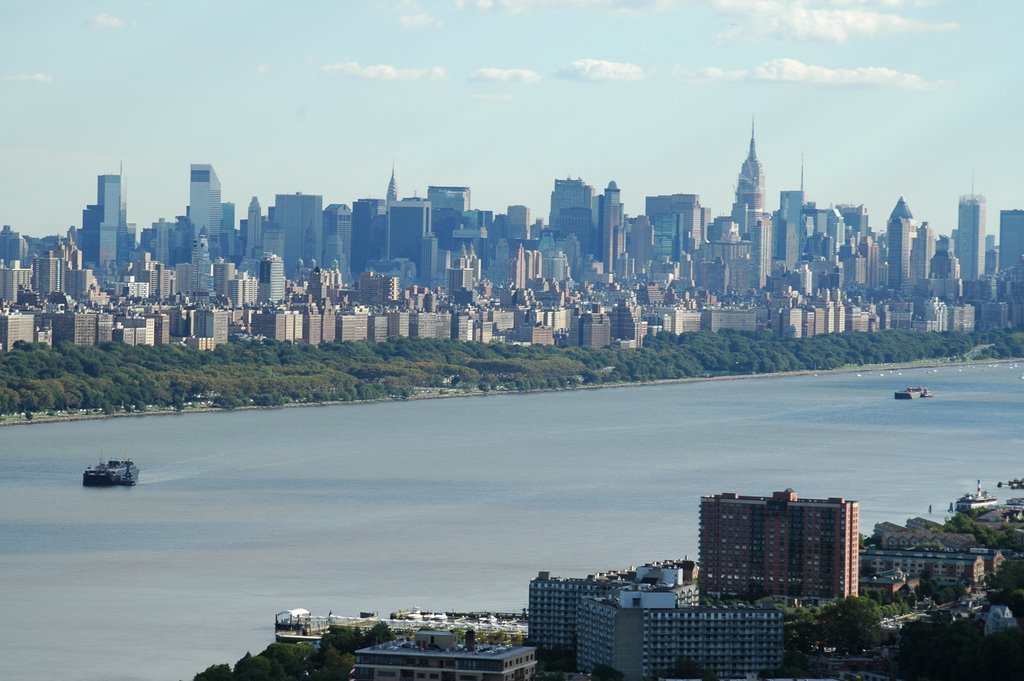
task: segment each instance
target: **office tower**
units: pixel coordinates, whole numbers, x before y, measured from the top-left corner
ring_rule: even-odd
[[[958,224],[956,239],[955,252],[960,261],[962,278],[966,281],[979,279],[984,274],[985,240],[985,224],[986,202],[984,196],[972,194],[961,196],[959,201]]]
[[[863,204],[856,205],[850,204],[838,204],[836,207],[841,214],[846,225],[850,231],[860,236],[871,234],[868,214]]]
[[[891,214],[887,224],[888,276],[888,287],[895,290],[901,289],[910,279],[910,258],[913,238],[916,232],[917,225],[909,208],[901,194]]]
[[[999,255],[1000,259],[1000,270],[1006,270],[1019,264],[1021,258],[1024,254],[1024,210],[1016,209],[1014,210],[1004,210],[1000,211]]]
[[[336,260],[339,269],[348,276],[350,272],[350,256],[352,245],[352,211],[347,204],[331,204],[324,209],[323,220],[323,265],[331,268]]]
[[[773,223],[774,233],[774,254],[776,259],[782,261],[788,269],[794,269],[797,262],[802,254],[806,236],[803,219],[803,210],[805,199],[803,189],[780,191],[780,206],[778,214],[779,220]]]
[[[918,281],[930,279],[931,274],[931,261],[935,254],[935,239],[933,231],[925,221],[917,230],[911,250],[911,275],[913,280]]]
[[[91,264],[103,275],[113,271],[117,264],[118,244],[118,235],[126,232],[126,212],[122,192],[121,175],[100,175],[97,179],[97,204],[87,206],[83,211],[82,224],[82,249],[85,262]]]
[[[620,197],[620,191],[615,182],[611,181],[602,195],[598,199],[598,223],[601,245],[600,258],[604,265],[604,273],[609,274],[614,273],[619,257],[625,250],[625,238],[623,220],[623,208]]]
[[[350,266],[352,274],[356,275],[366,270],[368,261],[383,258],[386,238],[386,201],[379,199],[359,199],[354,202],[352,208],[352,240]]]
[[[294,277],[299,268],[298,263],[301,259],[307,267],[312,260],[322,260],[323,217],[322,196],[297,193],[288,195],[275,194],[274,221],[283,235],[284,247],[282,256],[287,276]]]
[[[213,290],[216,296],[228,298],[228,283],[236,277],[236,268],[234,263],[226,262],[223,258],[219,258],[212,264],[213,278]]]
[[[257,298],[260,303],[274,304],[283,300],[285,296],[285,273],[283,259],[275,254],[267,254],[260,258],[258,277],[258,289]]]
[[[398,201],[397,182],[396,182],[394,166],[393,166],[391,175],[386,194],[386,202],[389,204]]]
[[[214,256],[219,256],[221,252],[221,223],[222,215],[221,192],[221,184],[211,164],[191,164],[189,205],[187,214],[195,228],[195,233],[199,234],[205,229],[211,247],[211,251]]]
[[[508,224],[509,224],[507,237],[511,239],[531,239],[530,226],[530,210],[527,206],[521,205],[509,205],[507,209]]]
[[[594,189],[579,179],[556,180],[551,194],[549,224],[557,239],[565,238],[571,235],[575,236],[587,253],[594,253],[594,245],[590,243],[593,217]]]
[[[235,228],[235,204],[232,202],[221,203],[220,242],[221,255],[227,258],[234,258],[237,252],[238,234]]]
[[[387,259],[405,258],[416,263],[420,258],[420,240],[431,232],[431,201],[420,198],[408,198],[402,200],[389,202],[387,208],[386,255]]]
[[[261,207],[257,197],[253,196],[249,204],[245,232],[246,254],[246,258],[254,260],[258,258],[263,252],[263,232]]]
[[[752,123],[748,155],[741,167],[736,188],[736,199],[733,205],[732,215],[733,221],[740,225],[741,236],[746,237],[757,221],[764,213],[765,180],[763,164],[757,159],[755,146],[754,127]]]
[[[673,237],[675,244],[671,260],[678,260],[680,251],[694,252],[707,240],[705,215],[705,211],[701,206],[698,194],[670,194],[645,197],[645,213],[655,227],[656,241],[658,237],[660,224],[661,244],[661,252],[666,251],[670,226],[674,222],[678,227],[678,233]],[[672,216],[679,216],[674,220]]]
[[[700,509],[700,556],[702,592],[713,594],[760,594],[793,598],[834,599],[858,594],[859,503],[841,498],[817,499],[799,499],[794,491],[788,490],[768,497],[741,496],[735,492],[702,497]]]
[[[460,213],[471,210],[471,192],[469,187],[441,186],[428,186],[427,198],[430,202],[433,209],[450,209]]]
[[[627,242],[626,246],[627,252],[638,270],[645,271],[648,264],[653,258],[654,231],[652,223],[648,217],[643,215],[630,219],[627,234]]]

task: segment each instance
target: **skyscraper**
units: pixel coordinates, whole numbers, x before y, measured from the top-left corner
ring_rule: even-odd
[[[593,218],[594,189],[579,179],[570,179],[560,180],[556,179],[550,201],[550,226],[558,239],[572,235],[576,236],[586,252],[591,253],[595,252],[595,247],[590,241]]]
[[[381,199],[359,199],[354,202],[352,208],[352,240],[350,265],[351,271],[354,276],[366,270],[368,261],[383,258],[386,239],[386,201]]]
[[[254,260],[258,258],[263,252],[262,218],[261,207],[257,197],[253,196],[248,208],[248,214],[245,233],[246,249],[246,258]]]
[[[1000,212],[1000,232],[999,236],[1000,256],[1000,270],[1006,270],[1017,265],[1024,254],[1024,210],[1004,210]]]
[[[272,254],[267,254],[260,259],[258,274],[258,301],[262,303],[277,303],[284,299],[285,293],[285,285],[284,262],[279,256]]]
[[[620,198],[620,191],[615,182],[611,181],[598,201],[598,222],[601,244],[600,258],[604,265],[605,274],[611,274],[615,272],[615,267],[619,257],[625,251],[625,238],[623,220],[623,208]]]
[[[739,225],[741,235],[746,237],[757,221],[764,213],[765,179],[763,164],[757,158],[755,146],[754,126],[752,121],[751,134],[748,155],[741,167],[736,188],[736,197],[732,213],[733,221]]]
[[[431,233],[431,202],[421,198],[409,198],[389,203],[387,207],[387,259],[405,258],[420,265],[421,253],[421,239]]]
[[[471,210],[471,191],[469,187],[442,186],[428,186],[427,197],[431,204],[433,210],[445,209],[450,209],[460,213]]]
[[[298,270],[298,261],[302,260],[306,266],[310,266],[312,260],[322,260],[323,217],[322,196],[296,193],[283,195],[279,194],[275,195],[274,220],[281,231],[284,239],[284,251],[283,256],[286,276],[293,277]]]
[[[222,216],[221,185],[211,164],[192,164],[190,171],[190,197],[188,209],[188,216],[195,228],[195,234],[200,234],[205,228],[211,247],[211,253],[215,256],[221,255],[221,222]]]
[[[901,289],[911,278],[911,253],[913,239],[916,233],[917,225],[909,208],[901,194],[891,214],[887,224],[888,276],[888,287],[895,290]]]
[[[126,212],[122,192],[121,175],[100,175],[97,179],[97,204],[88,205],[83,212],[82,225],[82,249],[85,262],[93,265],[97,271],[98,276],[102,276],[113,269],[117,261],[117,246],[118,234],[126,231]]]
[[[831,599],[857,595],[859,568],[859,503],[841,498],[817,499],[800,499],[791,489],[768,497],[742,496],[733,492],[702,497],[700,505],[700,556],[702,592],[713,594],[759,594],[797,598]]]
[[[804,203],[804,192],[801,190],[780,191],[780,206],[778,214],[778,220],[773,223],[774,231],[775,258],[783,262],[788,269],[793,269],[800,257],[806,237],[802,216]]]
[[[699,194],[673,194],[669,195],[646,196],[645,213],[655,227],[655,240],[662,244],[655,247],[656,255],[664,255],[668,247],[669,239],[673,240],[673,251],[672,260],[678,260],[681,251],[692,252],[700,248],[706,238],[704,216],[705,211],[701,207]],[[672,224],[677,225],[678,229],[674,235],[670,234]]]
[[[961,275],[965,281],[978,279],[985,273],[985,224],[986,202],[984,196],[973,194],[961,196],[959,201],[958,222],[955,245],[955,252],[960,261]]]
[[[350,259],[352,244],[352,211],[347,204],[331,204],[324,211],[323,221],[324,247],[323,253],[324,265],[329,267],[336,260],[340,269],[346,276],[350,276]]]
[[[397,186],[394,167],[393,166],[391,175],[387,190],[386,197],[387,203],[397,202],[398,198]]]

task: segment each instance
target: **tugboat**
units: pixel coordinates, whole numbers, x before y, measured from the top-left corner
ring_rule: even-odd
[[[960,498],[952,505],[954,510],[958,512],[966,513],[971,511],[993,507],[998,504],[997,498],[981,488],[980,481],[978,479],[976,490],[973,494],[969,492]]]
[[[919,387],[908,387],[903,390],[894,392],[895,399],[900,400],[908,400],[922,398],[930,398],[934,396],[927,388],[918,386]]]
[[[138,480],[139,470],[132,460],[110,460],[105,463],[101,462],[94,466],[90,466],[83,472],[83,486],[135,486]]]

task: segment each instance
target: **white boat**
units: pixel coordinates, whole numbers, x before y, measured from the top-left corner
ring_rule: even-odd
[[[993,507],[998,504],[997,498],[981,488],[979,479],[974,493],[969,492],[958,499],[953,505],[954,511],[963,513]]]

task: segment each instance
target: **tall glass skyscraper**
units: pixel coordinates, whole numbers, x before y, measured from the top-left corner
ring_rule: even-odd
[[[1024,254],[1024,210],[1004,210],[1000,212],[1000,232],[999,236],[1000,270],[1006,270],[1017,265]]]
[[[985,273],[985,225],[986,203],[984,195],[962,195],[959,200],[958,223],[955,245],[955,252],[960,262],[962,280],[976,280]]]
[[[188,214],[197,235],[205,231],[208,236],[212,256],[216,257],[221,255],[221,224],[222,220],[221,187],[219,180],[211,164],[192,164],[190,176],[190,200],[188,210]]]
[[[126,208],[122,191],[121,175],[100,175],[97,179],[97,203],[86,207],[83,211],[82,224],[82,242],[81,246],[84,261],[94,267],[97,274],[101,279],[108,269],[116,266],[118,250],[118,234],[127,232],[126,217]]]

